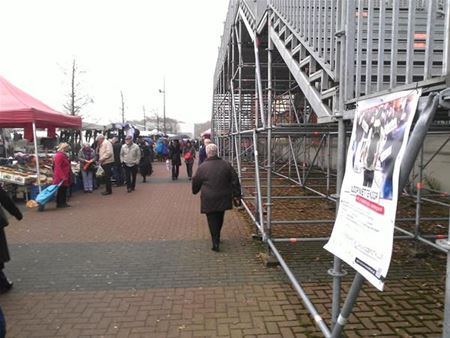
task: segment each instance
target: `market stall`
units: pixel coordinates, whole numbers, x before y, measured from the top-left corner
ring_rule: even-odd
[[[47,129],[48,136],[54,136],[56,128],[71,128],[80,129],[82,125],[81,118],[77,116],[72,116],[58,112],[13,85],[0,75],[0,128],[24,128],[24,138],[34,143],[34,154],[17,154],[13,160],[5,160],[0,163],[0,180],[19,185],[26,185],[31,183],[35,183],[40,191],[41,184],[48,183],[47,180],[51,172],[51,161],[46,154],[39,154],[36,133],[37,128]],[[23,161],[21,164],[21,157],[33,156],[32,161]]]

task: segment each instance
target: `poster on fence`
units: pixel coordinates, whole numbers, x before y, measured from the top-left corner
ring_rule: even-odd
[[[339,209],[331,236],[324,248],[351,266],[360,273],[373,285],[382,292],[391,259],[397,203],[400,166],[417,106],[420,95],[420,91],[414,90],[395,93],[359,102],[355,113],[352,133],[347,154],[345,174],[341,188]]]

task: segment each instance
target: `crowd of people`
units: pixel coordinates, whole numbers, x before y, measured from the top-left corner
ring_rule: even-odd
[[[132,136],[126,136],[122,144],[117,136],[107,139],[103,134],[99,134],[92,145],[87,142],[84,143],[74,160],[79,161],[82,184],[85,193],[91,193],[100,186],[100,182],[103,180],[105,184],[105,191],[101,194],[106,195],[112,194],[112,178],[117,186],[122,186],[126,184],[127,190],[129,192],[135,191],[137,174],[139,171],[145,183],[148,176],[152,175],[152,164],[154,157],[153,147],[151,143],[143,138],[137,138],[135,143]],[[65,208],[70,206],[67,203],[67,188],[71,186],[73,180],[70,162],[71,158],[70,151],[70,147],[68,143],[61,143],[57,148],[53,164],[54,169],[53,180],[53,184],[59,185],[59,187],[56,199],[57,208]]]
[[[205,146],[212,142],[207,138],[199,146],[197,141],[175,139],[171,140],[162,139],[157,142],[141,137],[125,136],[121,143],[119,136],[114,136],[109,139],[103,134],[98,134],[93,144],[84,143],[74,159],[69,144],[64,142],[58,145],[53,164],[54,174],[52,183],[59,186],[56,198],[56,208],[69,208],[67,201],[68,190],[74,181],[71,169],[71,160],[79,161],[80,165],[80,179],[85,193],[91,193],[104,182],[105,189],[101,195],[108,195],[112,194],[113,181],[117,187],[125,186],[129,194],[136,189],[136,181],[138,173],[142,176],[142,181],[146,182],[148,177],[152,175],[153,169],[152,162],[158,157],[167,162],[169,170],[171,169],[172,180],[177,180],[179,176],[179,167],[185,163],[188,179],[192,180],[194,163],[198,156],[200,165],[206,158]]]

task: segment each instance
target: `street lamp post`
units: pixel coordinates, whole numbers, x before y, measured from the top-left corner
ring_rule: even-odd
[[[144,127],[144,131],[146,131],[146,115],[145,106],[143,106],[143,113],[144,121],[143,119]]]
[[[163,90],[159,89],[159,92],[162,93],[163,93],[163,132],[165,136],[166,134],[166,115],[165,98],[166,94],[165,85],[165,79],[164,77],[163,86]]]

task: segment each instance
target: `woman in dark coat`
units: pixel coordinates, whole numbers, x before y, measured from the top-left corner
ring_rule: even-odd
[[[192,170],[194,162],[196,155],[195,149],[190,141],[187,141],[187,142],[183,150],[183,157],[186,164],[186,166],[188,178],[190,181],[192,178]]]
[[[141,151],[141,159],[139,165],[139,170],[143,178],[143,182],[146,182],[146,176],[151,176],[152,172],[153,172],[152,165],[154,154],[152,146],[146,141],[142,139],[143,140],[140,140],[139,144]]]
[[[236,206],[240,205],[241,193],[241,189],[238,177],[232,166],[227,162],[217,156],[217,146],[214,144],[209,144],[206,148],[207,159],[198,168],[192,180],[192,191],[194,195],[201,191],[201,213],[206,214],[213,244],[212,251],[219,252],[220,234],[224,219],[224,215],[225,211],[231,209],[233,201]]]
[[[4,228],[9,224],[8,220],[2,208],[0,206],[0,294],[8,291],[13,287],[13,283],[8,280],[3,271],[4,267],[4,263],[9,261],[10,257]],[[18,220],[22,220],[22,214],[9,196],[7,192],[0,187],[0,205],[4,208],[12,215]]]
[[[169,159],[171,160],[172,168],[172,180],[174,180],[178,179],[179,173],[179,168],[181,164],[181,150],[180,145],[178,140],[173,140],[169,147]]]

